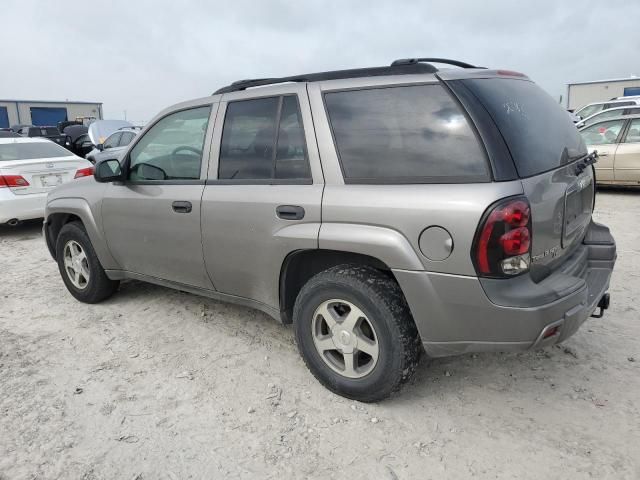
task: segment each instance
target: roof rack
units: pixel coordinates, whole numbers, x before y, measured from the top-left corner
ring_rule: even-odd
[[[310,82],[327,80],[344,79],[362,77],[369,77],[389,75],[422,74],[427,73],[434,73],[438,71],[435,67],[427,63],[423,63],[417,61],[409,63],[395,63],[390,66],[352,69],[314,73],[283,77],[242,80],[234,82],[231,85],[221,88],[214,92],[214,95],[244,90],[247,88],[268,85],[290,82]]]
[[[399,59],[392,62],[391,66],[406,65],[414,65],[426,62],[438,63],[456,66],[463,68],[482,68],[484,67],[479,67],[460,61],[442,58],[408,58],[406,59]]]

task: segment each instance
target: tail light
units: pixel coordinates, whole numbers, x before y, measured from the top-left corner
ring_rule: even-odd
[[[531,222],[530,207],[528,201],[525,197],[513,197],[494,204],[484,215],[475,238],[472,256],[479,275],[489,277],[504,277],[517,275],[529,271],[530,261],[531,235]]]
[[[28,181],[23,177],[19,175],[0,175],[0,188],[13,187],[13,188],[20,187],[25,187],[30,185]]]
[[[75,179],[84,177],[91,176],[94,174],[94,167],[88,167],[86,168],[77,170],[77,171],[74,177]]]

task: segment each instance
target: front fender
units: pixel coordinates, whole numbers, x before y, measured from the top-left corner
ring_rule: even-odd
[[[44,224],[45,234],[48,235],[48,226],[53,215],[61,214],[68,215],[73,215],[79,218],[82,222],[87,233],[98,258],[104,269],[119,269],[120,267],[111,254],[106,244],[100,227],[99,227],[89,203],[84,198],[71,197],[73,198],[58,198],[48,201],[45,212],[45,220]],[[47,237],[47,243],[55,250],[54,240]]]
[[[424,267],[415,251],[407,239],[399,232],[389,228],[360,224],[330,223],[322,223],[319,236],[319,249],[344,251],[362,254],[379,259],[392,269],[413,270],[424,270]]]

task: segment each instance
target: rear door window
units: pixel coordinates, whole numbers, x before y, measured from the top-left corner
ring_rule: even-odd
[[[481,101],[495,122],[506,142],[520,177],[528,177],[552,170],[586,155],[587,151],[585,144],[571,119],[560,105],[549,95],[534,83],[527,80],[501,78],[464,79],[463,83]]]
[[[623,127],[625,120],[612,120],[598,123],[587,127],[580,131],[580,133],[587,145],[603,145],[616,143],[619,134]]]
[[[327,110],[344,177],[347,183],[437,183],[489,181],[489,174],[486,155],[464,113],[440,84],[431,84],[331,92],[324,95]]]
[[[263,98],[230,102],[227,106],[220,149],[218,178],[222,180],[298,180],[310,180],[311,176],[303,127],[297,97],[292,95],[286,96]]]
[[[630,125],[624,141],[624,143],[640,143],[640,119],[633,119],[630,123]]]

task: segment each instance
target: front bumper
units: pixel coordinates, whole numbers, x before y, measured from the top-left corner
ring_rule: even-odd
[[[465,276],[426,272],[394,270],[395,275],[406,297],[427,353],[433,357],[485,351],[513,351],[542,347],[562,341],[571,336],[594,311],[607,290],[616,258],[615,241],[606,227],[592,223],[582,244],[563,265],[542,281],[534,285],[528,276],[502,280],[488,280]],[[559,328],[554,335],[544,339],[544,334],[553,325]]]
[[[26,220],[44,217],[44,213],[47,195],[47,193],[16,195],[11,192],[9,188],[2,188],[0,191],[0,224],[3,224],[13,219],[22,220]]]

